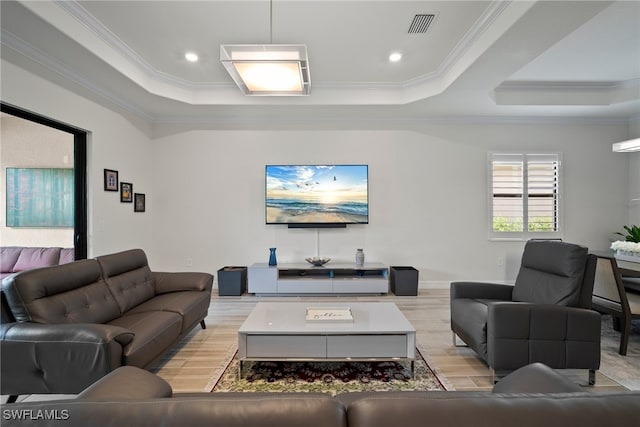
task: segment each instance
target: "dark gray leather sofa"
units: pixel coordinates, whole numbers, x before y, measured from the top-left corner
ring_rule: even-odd
[[[347,393],[335,397],[314,393],[196,393],[173,395],[169,384],[151,373],[132,367],[122,367],[109,374],[71,400],[5,404],[1,409],[3,427],[35,425],[40,426],[158,426],[291,427],[363,427],[482,426],[555,427],[577,426],[584,427],[610,425],[618,427],[635,426],[640,418],[640,392],[622,392],[602,394],[586,393],[544,365],[534,364],[520,369],[500,381],[493,392],[395,392]]]
[[[24,271],[3,280],[3,321],[12,320],[0,326],[1,375],[0,382],[2,395],[40,394],[55,393],[76,394],[109,372],[123,365],[145,368],[152,364],[200,322],[202,327],[210,305],[213,276],[207,273],[177,273],[151,272],[145,254],[140,248],[117,253],[60,265]]]

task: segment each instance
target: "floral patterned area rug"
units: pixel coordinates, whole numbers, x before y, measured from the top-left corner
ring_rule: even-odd
[[[409,362],[390,361],[324,362],[244,362],[243,367],[243,376],[239,378],[239,363],[236,351],[224,370],[212,381],[213,385],[212,392],[322,392],[334,395],[345,392],[368,391],[446,390],[444,382],[440,380],[426,362],[421,352],[417,348],[414,366],[414,374],[412,379]]]

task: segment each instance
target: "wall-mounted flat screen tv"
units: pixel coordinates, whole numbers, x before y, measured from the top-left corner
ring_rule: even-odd
[[[368,165],[266,165],[266,224],[286,224],[290,227],[342,227],[348,224],[369,224],[368,183]]]

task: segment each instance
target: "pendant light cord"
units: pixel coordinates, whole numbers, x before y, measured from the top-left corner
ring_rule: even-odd
[[[273,44],[273,12],[272,10],[273,6],[273,2],[274,1],[270,0],[270,8],[269,12],[270,16],[270,44]]]

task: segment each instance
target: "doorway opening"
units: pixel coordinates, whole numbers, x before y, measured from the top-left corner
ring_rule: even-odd
[[[75,259],[87,259],[87,131],[48,118],[2,102],[0,106],[2,129],[0,148],[2,152],[2,203],[4,222],[1,226],[3,246],[47,246],[74,247]],[[25,195],[24,188],[38,191]],[[59,190],[51,191],[50,185],[56,185]],[[63,195],[68,188],[72,194]],[[63,196],[72,200],[62,200]]]

